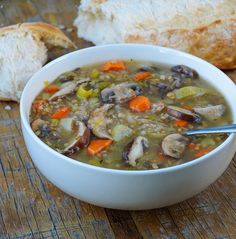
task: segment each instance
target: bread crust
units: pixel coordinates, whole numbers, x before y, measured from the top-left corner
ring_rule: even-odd
[[[16,102],[16,100],[12,100],[14,99],[0,97],[0,101],[6,101],[7,102],[12,101]]]
[[[1,28],[0,29],[0,37],[10,32],[18,30],[25,30],[26,32],[30,32],[36,39],[42,41],[47,44],[51,45],[58,46],[65,48],[76,48],[76,45],[59,29],[58,28],[46,23],[42,22],[33,22],[31,23],[25,23],[13,25]]]
[[[162,33],[156,35],[152,34],[148,39],[138,35],[127,34],[124,38],[124,42],[129,43],[144,43],[160,45],[165,47],[169,47],[185,51],[204,59],[208,61],[213,64],[219,68],[224,70],[236,68],[236,18],[231,19],[217,20],[212,23],[206,26],[199,27],[192,30],[186,29],[173,29],[166,31],[160,32]],[[222,31],[222,29],[227,29],[227,31]]]
[[[170,0],[164,0],[154,1],[150,0],[142,1],[139,5],[135,5],[135,0],[125,1],[119,0],[115,1],[109,0],[82,0],[78,10],[78,16],[73,23],[78,29],[78,36],[82,37],[92,42],[97,45],[111,43],[136,43],[153,44],[178,49],[190,53],[206,60],[223,70],[236,68],[236,2],[228,0],[177,0],[173,2]],[[101,31],[95,34],[92,29],[106,26],[106,31]]]
[[[32,37],[35,44],[40,48],[43,46],[45,49],[45,53],[46,55],[46,50],[45,45],[60,46],[58,47],[69,48],[76,48],[75,44],[59,29],[53,26],[46,23],[40,22],[35,22],[33,23],[25,23],[13,25],[1,28],[0,29],[0,38],[3,37],[8,34],[14,33],[18,34],[18,32],[22,33],[29,33]],[[18,101],[19,99],[15,95],[4,97],[3,98],[4,94],[0,96],[0,101]],[[43,66],[43,64],[46,60],[45,58],[45,61],[41,62]]]

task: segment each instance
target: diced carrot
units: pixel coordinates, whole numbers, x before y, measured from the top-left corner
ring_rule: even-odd
[[[174,125],[178,127],[186,127],[189,123],[187,121],[179,119],[178,119],[174,121]]]
[[[148,98],[144,96],[138,96],[133,99],[129,101],[129,106],[132,111],[138,112],[142,112],[146,110],[150,109],[151,104]]]
[[[143,72],[140,72],[134,75],[134,80],[138,81],[143,80],[144,80],[150,76],[151,76],[151,73],[147,71]]]
[[[56,85],[51,85],[45,89],[45,92],[50,93],[54,93],[60,90],[60,88]]]
[[[201,149],[195,153],[195,157],[200,157],[210,152],[211,150],[212,152],[212,148],[204,148],[202,149]]]
[[[125,70],[126,68],[124,62],[119,60],[114,60],[116,61],[109,61],[105,63],[102,67],[102,70],[105,71],[118,71]]]
[[[185,105],[184,107],[183,105],[183,108],[188,110],[192,111],[193,107],[189,105]]]
[[[167,160],[167,158],[163,153],[159,152],[158,155],[158,159],[162,161]]]
[[[40,113],[47,104],[48,106],[48,101],[43,99],[38,99],[34,101],[32,105],[32,111],[35,113]]]
[[[95,139],[91,141],[88,147],[88,153],[92,155],[93,155],[97,154],[105,149],[110,145],[112,144],[112,140],[106,139]]]
[[[196,145],[197,144],[190,142],[192,143],[190,143],[186,146],[190,149],[195,149]]]
[[[54,119],[60,119],[64,118],[68,116],[70,112],[71,111],[69,107],[63,107],[59,109],[52,115],[53,120]]]

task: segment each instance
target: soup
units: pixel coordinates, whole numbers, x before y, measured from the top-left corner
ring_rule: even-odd
[[[169,66],[158,65],[153,63],[139,62],[132,60],[126,61],[114,60],[105,63],[79,68],[61,75],[50,84],[46,80],[44,90],[37,96],[32,105],[30,118],[31,126],[36,135],[51,148],[76,160],[93,165],[107,168],[133,170],[155,169],[169,167],[193,160],[206,154],[218,146],[226,139],[227,135],[184,136],[180,134],[186,130],[222,125],[232,123],[232,117],[228,106],[224,98],[218,91],[201,79],[195,70],[183,65]]]

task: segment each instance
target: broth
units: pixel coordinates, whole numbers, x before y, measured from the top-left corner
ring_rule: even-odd
[[[54,149],[76,160],[89,164],[107,168],[134,170],[155,169],[173,166],[195,159],[209,152],[218,146],[226,139],[227,135],[208,135],[185,137],[180,134],[185,130],[222,125],[233,123],[230,110],[223,96],[215,89],[198,76],[196,71],[186,66],[178,65],[173,67],[144,62],[139,62],[131,60],[123,62],[118,60],[79,68],[61,75],[50,84],[45,81],[45,89],[37,96],[32,105],[30,119],[32,129],[41,140]]]

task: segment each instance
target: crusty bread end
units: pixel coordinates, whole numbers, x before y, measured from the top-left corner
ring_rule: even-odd
[[[20,30],[24,30],[27,32],[31,32],[32,35],[38,40],[42,41],[47,44],[55,46],[57,46],[65,48],[76,48],[76,45],[59,29],[58,28],[46,23],[42,22],[34,22],[32,23],[25,23],[13,25],[1,28],[0,29],[0,37],[3,35],[12,31]]]
[[[71,48],[75,46],[70,39],[66,37],[62,31],[55,27],[45,23],[39,22],[33,23],[26,23],[14,25],[2,28],[0,28],[0,100],[5,101],[20,101],[21,94],[25,85],[32,75],[44,65],[47,60],[47,46],[57,46],[65,48]]]
[[[11,101],[15,101],[15,100],[8,98],[6,98],[0,97],[0,101],[4,101],[8,102]]]
[[[236,68],[236,0],[160,0],[156,1],[150,0],[141,1],[133,0],[126,1],[120,0],[81,0],[78,10],[78,15],[73,24],[78,28],[77,32],[78,36],[90,41],[97,45],[117,43],[138,43],[153,44],[178,49],[193,54],[206,60],[218,67],[222,69],[231,69]],[[102,31],[96,31],[96,29],[102,29]]]
[[[236,68],[236,17],[231,19],[223,19],[217,20],[209,25],[196,28],[191,30],[187,29],[172,29],[162,32],[158,35],[150,35],[150,38],[144,38],[143,36],[137,35],[127,34],[125,38],[124,37],[124,42],[129,43],[150,43],[160,45],[165,47],[169,47],[178,49],[187,52],[204,59],[208,61],[223,70],[233,69]],[[221,29],[228,29],[224,30]]]

